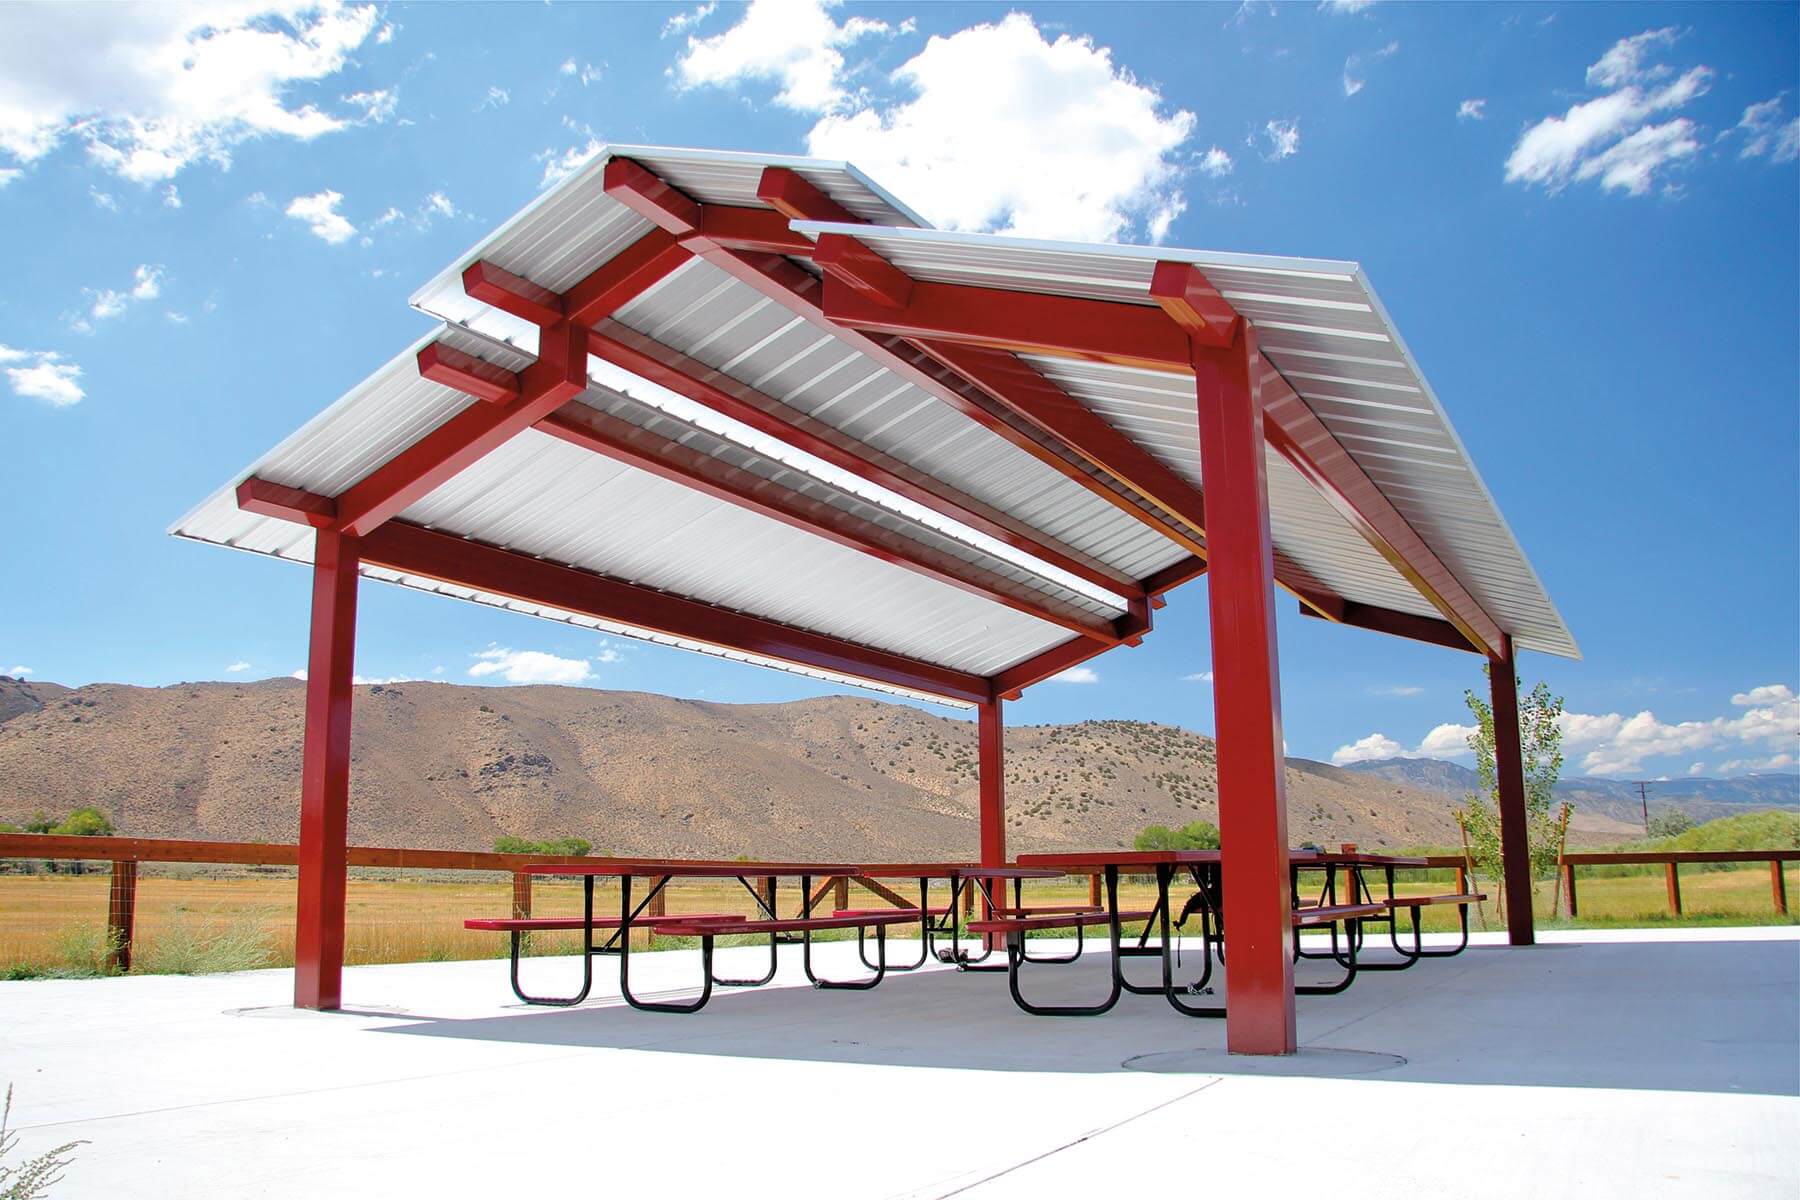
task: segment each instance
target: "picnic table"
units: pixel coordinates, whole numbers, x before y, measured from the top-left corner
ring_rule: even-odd
[[[925,915],[919,961],[889,970],[916,970],[934,953],[939,961],[956,964],[962,970],[999,970],[1004,968],[982,965],[992,952],[992,945],[985,945],[980,957],[972,957],[960,945],[960,901],[971,888],[983,899],[988,910],[1005,909],[1004,884],[1011,880],[1014,890],[1014,908],[1021,904],[1020,893],[1024,880],[1058,878],[1062,871],[1024,866],[984,866],[973,863],[943,863],[915,862],[863,865],[856,874],[861,880],[912,879],[919,887],[919,910]],[[949,884],[948,906],[941,916],[933,913],[929,899],[930,883],[942,879]],[[951,944],[949,951],[935,951],[934,934],[949,933]],[[882,910],[838,910],[848,915]],[[1002,895],[995,897],[996,884],[1002,887]],[[862,950],[862,938],[859,932],[859,955]]]

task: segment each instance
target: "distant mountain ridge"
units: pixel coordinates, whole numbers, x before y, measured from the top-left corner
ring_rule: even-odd
[[[721,704],[650,694],[550,686],[482,687],[423,681],[356,687],[350,830],[355,844],[487,849],[497,836],[582,837],[611,853],[883,861],[970,854],[976,846],[977,779],[973,723],[870,699],[838,695],[782,704]],[[304,684],[280,677],[258,682],[191,683],[159,688],[0,682],[0,782],[0,822],[96,804],[126,835],[286,842],[296,837]],[[1219,820],[1213,739],[1171,724],[1104,720],[1072,724],[1011,726],[1006,732],[1008,840],[1011,852],[1128,845],[1145,825]],[[1318,763],[1291,759],[1286,777],[1289,833],[1294,844],[1444,845],[1456,837],[1444,796]]]
[[[1678,809],[1701,821],[1758,808],[1800,808],[1800,774],[1753,774],[1729,779],[1693,777],[1652,781],[1648,786],[1649,805],[1653,813],[1660,809]],[[1347,770],[1372,775],[1406,786],[1459,799],[1478,786],[1477,772],[1458,763],[1428,758],[1389,758],[1348,765]],[[1557,795],[1575,806],[1575,810],[1641,827],[1642,805],[1634,782],[1592,777],[1572,777],[1558,782]]]

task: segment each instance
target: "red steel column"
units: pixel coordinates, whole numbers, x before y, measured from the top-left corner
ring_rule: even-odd
[[[1494,745],[1508,933],[1511,945],[1524,946],[1535,944],[1532,904],[1531,871],[1523,771],[1522,746],[1518,707],[1516,665],[1510,635],[1502,635],[1502,656],[1490,660],[1489,669],[1494,731]]]
[[[351,748],[354,639],[360,540],[332,529],[319,529],[316,535],[304,737],[295,958],[295,1007],[332,1010],[340,1007],[345,925],[348,790]]]
[[[1229,348],[1194,347],[1202,475],[1205,485],[1224,908],[1229,915],[1229,1009],[1226,1047],[1235,1054],[1293,1054],[1296,1043],[1283,743],[1274,606],[1274,569],[1265,471],[1264,420],[1255,367],[1260,353],[1247,323]]]
[[[1002,700],[997,698],[978,705],[979,844],[979,863],[988,866],[1006,865],[1005,827],[1003,723]],[[992,884],[997,900],[1005,889],[1003,881]],[[990,935],[985,939],[990,946],[999,946],[1002,940],[996,935]]]

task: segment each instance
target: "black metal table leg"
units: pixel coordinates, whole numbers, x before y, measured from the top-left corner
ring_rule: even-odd
[[[620,980],[621,995],[631,1007],[644,1011],[675,1013],[688,1013],[697,1011],[705,1005],[710,998],[714,981],[712,970],[714,939],[710,933],[702,933],[702,989],[700,995],[691,1002],[646,1001],[638,999],[631,991],[629,978],[630,944],[629,932],[635,915],[630,905],[631,875],[621,875],[621,920],[619,946]]]

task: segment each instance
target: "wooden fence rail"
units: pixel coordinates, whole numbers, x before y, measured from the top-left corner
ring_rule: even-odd
[[[110,862],[112,872],[108,896],[108,943],[112,967],[129,970],[135,921],[138,864],[146,862],[270,866],[297,866],[298,847],[291,844],[29,834],[0,834],[0,859]],[[1678,865],[1768,862],[1775,912],[1788,914],[1784,864],[1800,860],[1800,850],[1748,851],[1565,853],[1559,862],[1569,917],[1578,916],[1575,867],[1586,865],[1664,865],[1670,912],[1682,913]],[[425,869],[512,873],[512,915],[530,916],[533,878],[524,868],[534,864],[572,864],[584,861],[581,857],[403,848],[349,847],[349,866],[397,869]],[[1472,863],[1463,855],[1427,856],[1427,868],[1455,870],[1457,892],[1468,892]],[[904,906],[912,903],[873,880],[857,878],[856,882],[892,903]],[[836,904],[847,906],[847,882],[838,881]],[[1090,898],[1098,904],[1098,876],[1090,877]],[[662,915],[661,893],[652,904],[651,915]],[[965,907],[972,905],[972,894],[965,896]]]

